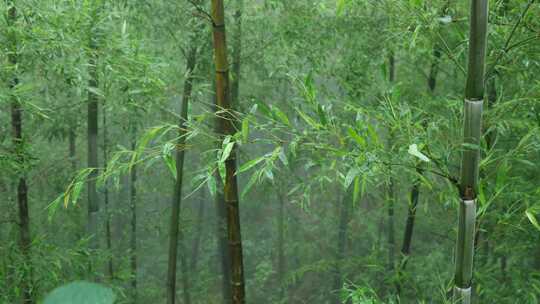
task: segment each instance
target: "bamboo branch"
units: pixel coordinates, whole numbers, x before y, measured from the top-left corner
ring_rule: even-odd
[[[197,11],[202,15],[200,16],[210,21],[214,26],[214,21],[210,13],[209,13],[201,7],[199,3],[196,2],[198,1],[192,0],[188,0],[188,2],[192,4]]]
[[[536,0],[529,0],[529,1],[517,20],[512,29],[508,37],[507,38],[503,48],[502,49],[499,53],[489,71],[487,74],[487,78],[489,78],[492,73],[495,72],[497,64],[501,60],[503,56],[511,50],[510,45],[510,43],[518,27],[521,23],[524,17],[532,5],[535,1]]]

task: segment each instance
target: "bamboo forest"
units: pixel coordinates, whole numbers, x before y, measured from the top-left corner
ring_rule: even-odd
[[[1,0],[0,11],[0,304],[405,304],[409,303],[478,304],[540,304],[540,2],[529,0]]]

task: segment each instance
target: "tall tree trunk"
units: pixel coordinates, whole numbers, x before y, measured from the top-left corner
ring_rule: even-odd
[[[537,247],[535,256],[533,262],[533,266],[536,271],[540,271],[540,242],[537,242]]]
[[[233,149],[225,161],[225,167],[224,198],[227,205],[227,221],[228,241],[231,263],[231,295],[233,304],[241,304],[245,303],[245,286],[241,235],[238,192],[236,169],[236,145]],[[216,92],[217,110],[225,111],[218,116],[220,133],[222,137],[235,135],[235,118],[232,114],[231,99],[229,88],[229,66],[227,58],[226,35],[225,28],[224,7],[223,0],[212,0],[211,11],[213,30],[214,55],[216,74]]]
[[[75,124],[71,124],[69,132],[68,134],[69,148],[69,157],[71,165],[71,169],[74,174],[77,170],[77,166],[76,145],[76,128]]]
[[[393,279],[394,275],[394,271],[396,270],[395,255],[395,229],[394,216],[395,200],[396,196],[395,191],[396,183],[393,174],[392,168],[390,166],[390,175],[387,187],[387,197],[386,201],[387,207],[387,228],[388,254],[387,269]],[[395,81],[396,70],[395,55],[393,50],[391,50],[388,58],[389,68],[389,75],[388,80],[390,85],[393,86]],[[394,130],[390,128],[388,143],[390,150],[393,150],[394,134]],[[392,284],[397,284],[397,282],[393,280]],[[390,296],[393,293],[389,289]]]
[[[340,216],[339,215],[338,235],[336,253],[335,270],[334,285],[333,289],[335,293],[334,299],[332,302],[337,304],[341,304],[340,295],[340,291],[343,286],[343,281],[342,266],[346,253],[346,247],[348,235],[348,224],[350,220],[350,216],[352,205],[350,200],[352,196],[350,193],[350,189],[348,189],[340,204],[338,203]],[[349,299],[346,303],[350,303]]]
[[[191,292],[189,272],[188,268],[187,255],[187,250],[185,246],[184,234],[183,231],[179,231],[179,237],[180,237],[179,241],[180,253],[179,251],[180,257],[180,266],[182,275],[183,295],[183,304],[191,304]]]
[[[279,300],[282,301],[285,295],[285,283],[284,279],[286,270],[284,248],[285,244],[285,201],[282,192],[278,191],[279,208],[278,215],[278,273],[279,295]]]
[[[88,153],[87,164],[89,168],[93,169],[89,175],[87,184],[88,210],[88,221],[87,232],[91,239],[89,245],[92,250],[97,250],[99,245],[98,236],[98,215],[99,209],[98,196],[96,188],[96,179],[98,175],[98,157],[97,153],[98,125],[98,96],[95,91],[98,87],[97,72],[97,44],[95,39],[95,33],[92,32],[89,43],[89,62],[88,66],[89,78],[88,82],[87,121],[87,135]]]
[[[223,184],[219,175],[216,171],[215,177],[217,190],[215,200],[217,223],[216,227],[217,231],[218,248],[222,273],[222,286],[223,304],[230,304],[232,299],[231,294],[230,281],[231,283],[231,268],[230,253],[227,246],[227,213],[226,204],[223,192]]]
[[[130,283],[132,290],[132,303],[137,303],[138,294],[137,287],[137,269],[138,265],[137,258],[137,187],[136,189],[137,181],[137,165],[133,165],[130,169],[130,198],[131,220],[131,228],[130,251],[131,282]],[[137,145],[137,131],[136,122],[133,122],[132,126],[131,143],[131,147],[134,152]]]
[[[206,198],[206,193],[203,189],[201,192],[201,198],[198,204],[197,216],[196,225],[196,235],[194,240],[193,249],[191,257],[192,257],[189,269],[192,274],[197,274],[197,267],[199,259],[199,255],[201,239],[204,237],[204,229],[206,226],[204,220],[205,220],[206,206],[207,205]]]
[[[476,147],[480,144],[480,139],[482,131],[482,119],[484,92],[485,64],[485,57],[487,40],[488,0],[471,0],[468,72],[465,92],[464,109],[464,121],[463,140],[468,146],[463,149],[461,166],[460,197],[458,232],[455,261],[456,265],[454,281],[454,298],[460,303],[472,303],[471,289],[472,283],[476,210],[478,174],[480,157],[480,149]]]
[[[389,58],[388,56],[389,70],[389,79],[388,79],[390,84],[393,84],[395,80],[396,68],[395,60],[395,56],[393,51],[390,51]]]
[[[302,227],[301,215],[297,213],[298,209],[292,207],[289,213],[290,217],[290,222],[287,226],[290,233],[289,236],[290,241],[289,242],[290,246],[289,247],[292,252],[290,255],[288,264],[285,260],[287,264],[289,270],[293,272],[297,271],[301,268],[302,264],[302,256],[300,252],[300,245],[305,240],[302,236]],[[302,283],[298,281],[294,281],[286,286],[286,295],[287,299],[292,299],[294,295]]]
[[[219,257],[219,261],[222,273],[221,279],[222,287],[222,298],[224,304],[230,304],[232,299],[231,294],[230,283],[231,281],[230,256],[227,244],[227,213],[226,204],[223,192],[223,184],[218,171],[214,172],[214,178],[216,185],[216,191],[214,200],[216,211],[216,232]],[[220,134],[220,126],[217,115],[214,124],[214,130],[216,134]],[[216,112],[218,108],[215,93],[212,96],[213,111]],[[217,140],[216,143],[218,149],[221,148],[221,141]],[[213,92],[216,92],[216,84],[214,78],[213,85]]]
[[[506,284],[510,283],[509,282],[507,274],[507,257],[504,253],[501,255],[500,262],[500,268],[502,280],[502,283]]]
[[[110,280],[114,279],[113,262],[112,244],[111,235],[110,211],[109,209],[109,190],[108,188],[109,184],[106,180],[104,187],[104,197],[105,219],[105,233],[107,253],[109,256],[107,263],[107,270]],[[108,130],[106,110],[105,106],[102,107],[103,139],[103,157],[104,167],[107,171],[108,161],[108,148],[109,144],[108,139]]]
[[[391,173],[388,188],[387,211],[388,221],[387,225],[388,233],[388,269],[393,273],[395,266],[395,240],[394,217],[395,189],[395,181]],[[396,71],[395,56],[393,51],[391,51],[388,59],[389,61],[389,82],[392,86],[394,84]],[[391,150],[394,137],[393,130],[390,130],[389,140],[390,148]]]
[[[395,268],[395,240],[394,217],[395,193],[395,186],[394,181],[395,180],[391,179],[388,186],[388,199],[387,197],[388,207],[387,211],[388,221],[387,225],[388,233],[388,268],[392,273]]]
[[[438,71],[439,71],[439,64],[441,56],[441,52],[437,44],[433,46],[432,62],[430,68],[428,79],[427,84],[428,82],[428,87],[430,94],[434,94],[436,87]]]
[[[18,172],[17,199],[20,231],[19,246],[26,265],[23,269],[23,274],[20,284],[20,289],[22,290],[23,304],[34,303],[32,292],[32,270],[30,249],[31,243],[30,226],[28,202],[28,191],[26,179],[24,141],[22,127],[23,120],[22,116],[23,112],[21,104],[16,96],[12,94],[11,107],[11,120],[15,158],[19,168]],[[18,62],[17,47],[17,41],[15,25],[17,17],[17,11],[14,3],[9,0],[8,20],[11,48],[8,56],[9,64],[13,67],[14,73],[9,86],[11,93],[14,94],[15,88],[20,83],[15,68]]]
[[[408,208],[408,212],[401,251],[401,259],[398,265],[399,268],[398,279],[396,286],[398,297],[401,293],[401,279],[402,273],[405,269],[410,255],[416,215],[420,192],[421,178],[417,178],[413,184],[410,191],[410,198]],[[436,44],[433,48],[433,60],[431,64],[427,82],[429,91],[432,95],[436,87],[436,83],[438,71],[438,67],[441,55],[441,52]],[[420,175],[424,174],[422,168],[417,168],[416,172]],[[423,123],[424,128],[427,128],[427,124]]]
[[[190,48],[186,65],[186,77],[184,83],[184,88],[181,109],[181,120],[179,123],[179,137],[176,149],[176,177],[171,214],[169,241],[168,264],[167,287],[167,304],[175,304],[177,262],[179,238],[179,222],[182,198],[183,173],[185,150],[185,138],[187,125],[189,100],[191,100],[193,80],[193,73],[195,69],[197,50],[193,44]],[[184,281],[184,292],[185,298],[189,299],[189,288],[185,279]],[[182,252],[181,259],[185,261],[185,253]],[[181,264],[186,265],[182,260]],[[187,270],[182,265],[183,270]],[[181,242],[184,242],[182,237]]]

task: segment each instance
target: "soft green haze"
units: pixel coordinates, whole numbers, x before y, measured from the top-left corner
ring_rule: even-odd
[[[66,297],[101,297],[118,304],[239,304],[243,303],[304,304],[454,303],[456,288],[471,288],[472,303],[540,304],[540,17],[540,2],[533,0],[489,0],[485,50],[481,10],[471,14],[471,5],[481,9],[486,0],[225,0],[3,0],[0,9],[0,304],[63,304]],[[480,129],[478,106],[463,101],[484,99]],[[463,204],[476,201],[476,213]]]

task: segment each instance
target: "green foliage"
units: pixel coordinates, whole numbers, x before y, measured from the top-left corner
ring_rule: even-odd
[[[338,293],[356,303],[390,303],[396,299],[395,280],[402,280],[401,303],[444,303],[452,275],[457,200],[456,189],[462,146],[462,93],[467,63],[468,1],[364,1],[352,0],[244,1],[241,68],[238,108],[228,114],[236,119],[236,134],[223,138],[214,131],[215,111],[211,71],[212,61],[208,1],[195,9],[190,1],[15,1],[20,17],[14,26],[7,26],[7,2],[0,1],[0,147],[0,238],[0,303],[20,303],[22,277],[33,269],[32,291],[38,300],[53,287],[76,280],[99,279],[114,288],[119,303],[130,302],[129,234],[128,174],[138,167],[137,214],[140,303],[162,302],[169,210],[178,151],[186,151],[181,226],[189,264],[196,258],[198,266],[191,274],[193,303],[219,303],[221,298],[215,232],[215,209],[198,218],[198,205],[213,209],[227,157],[236,152],[249,303],[325,303]],[[540,167],[539,44],[539,6],[528,1],[491,1],[484,133],[481,145],[472,147],[481,151],[478,215],[478,238],[475,261],[475,300],[479,303],[538,303],[540,291],[540,226]],[[101,203],[100,229],[106,217],[112,220],[112,249],[89,250],[86,231],[85,187],[91,172],[97,170],[100,198],[107,188],[110,202],[107,213]],[[107,115],[110,154],[107,166],[86,169],[86,102],[88,93],[98,94],[101,108]],[[419,183],[419,195],[411,254],[402,275],[388,270],[388,185],[392,179],[394,187],[394,220],[396,258],[399,254],[413,184]],[[27,178],[32,238],[31,259],[26,261],[19,245],[17,180]],[[193,40],[197,56],[189,118],[183,125],[185,144],[179,147],[179,107],[186,73],[185,62]],[[352,194],[346,202],[351,208],[340,272],[346,286],[340,291],[334,290],[341,209],[346,190]],[[23,144],[17,149],[12,140],[11,103],[16,99],[23,107]],[[283,200],[284,274],[278,268],[279,200]],[[97,86],[89,86],[89,56],[96,55]],[[234,33],[234,1],[227,3],[227,35]],[[103,265],[113,256],[115,275],[112,279],[102,273]],[[8,64],[13,37],[17,38],[17,65]],[[395,60],[395,80],[389,82],[391,54]],[[70,135],[74,137],[75,155],[69,156]],[[90,53],[90,38],[99,47]],[[200,252],[193,249],[200,234]],[[9,87],[14,74],[20,83]],[[87,274],[91,261],[98,267]],[[435,90],[427,85],[431,76]],[[283,298],[277,291],[284,287]]]
[[[342,303],[346,303],[350,300],[353,304],[378,304],[383,302],[379,300],[375,292],[371,288],[361,287],[352,285],[346,287],[342,292]]]

